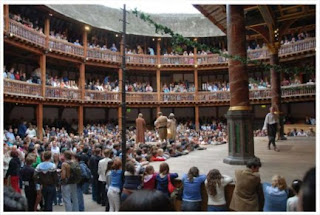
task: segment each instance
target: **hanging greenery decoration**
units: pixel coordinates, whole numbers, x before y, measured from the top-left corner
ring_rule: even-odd
[[[222,51],[219,49],[205,44],[201,44],[196,41],[189,38],[185,38],[180,34],[176,33],[171,29],[167,27],[155,22],[151,17],[151,16],[140,11],[138,11],[136,7],[132,12],[135,16],[148,23],[154,26],[156,33],[161,35],[168,34],[173,38],[171,43],[173,47],[178,47],[180,48],[185,45],[189,47],[197,48],[197,50],[202,50],[209,51],[214,54],[217,54],[222,57],[229,59],[238,61],[246,65],[253,65],[265,71],[269,71],[273,69],[278,72],[282,72],[290,74],[297,75],[301,73],[304,74],[314,74],[315,70],[314,66],[294,67],[283,66],[278,64],[276,65],[271,65],[267,63],[264,63],[260,60],[253,60],[239,56],[235,55],[231,55],[227,53]]]

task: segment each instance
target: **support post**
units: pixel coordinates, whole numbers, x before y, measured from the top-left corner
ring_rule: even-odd
[[[46,56],[47,55],[44,54],[40,55],[39,62],[39,63],[41,74],[41,93],[42,97],[45,97],[46,87]]]
[[[160,69],[157,69],[156,73],[157,87],[157,101],[160,102],[161,96],[161,79],[160,81],[161,76]]]
[[[84,119],[83,115],[84,117],[83,112],[83,105],[80,105],[78,108],[78,133],[80,137],[83,133],[83,117]]]
[[[160,106],[158,105],[156,108],[156,117],[158,112],[159,113],[161,110],[160,111]]]
[[[161,49],[160,44],[161,42],[161,38],[158,38],[157,41],[157,64],[160,65],[161,63],[161,57],[160,59],[161,53]]]
[[[198,71],[196,68],[194,71],[194,78],[195,92],[195,100],[198,101]]]
[[[80,70],[79,85],[81,96],[81,100],[84,100],[85,96],[85,65],[86,64],[82,63],[80,65],[79,72]]]
[[[224,163],[235,165],[244,165],[249,159],[254,157],[254,153],[253,130],[252,125],[253,117],[249,99],[248,76],[246,65],[237,60],[229,59],[229,67],[230,97],[230,107],[226,115],[229,138],[228,157],[223,160]],[[244,12],[243,6],[235,5],[227,5],[227,28],[228,50],[230,55],[246,58],[247,57],[246,42],[246,36]]]
[[[121,116],[122,112],[122,108],[120,107],[118,107],[118,129],[119,131],[122,130],[122,114]]]
[[[38,132],[37,130],[38,138],[41,140],[43,140],[43,104],[41,103],[39,103],[36,108],[37,128]]]
[[[5,31],[8,32],[9,32],[9,5],[4,5],[4,9],[3,7],[4,11],[4,15],[5,21],[4,19],[5,23],[4,23],[5,25]]]
[[[199,131],[200,127],[199,120],[199,106],[195,106],[195,123],[196,131]]]
[[[83,41],[84,55],[84,59],[86,59],[87,55],[87,42],[88,44],[87,39],[87,30],[84,29],[83,34],[83,40],[81,41]]]
[[[45,22],[44,29],[44,33],[46,37],[45,42],[45,46],[48,50],[49,48],[49,38],[50,34],[49,36],[50,32],[50,21],[49,17],[46,17]]]

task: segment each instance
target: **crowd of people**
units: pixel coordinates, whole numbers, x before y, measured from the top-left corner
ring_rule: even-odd
[[[43,28],[39,26],[38,21],[39,20],[32,21],[28,18],[23,16],[20,16],[22,15],[18,13],[16,14],[9,13],[9,18],[24,25],[25,26],[38,32],[42,34],[44,34],[43,32]]]
[[[195,92],[195,85],[192,83],[187,82],[189,81],[179,81],[181,82],[176,82],[168,84],[168,86],[165,82],[162,87],[162,92],[166,93],[175,92]]]

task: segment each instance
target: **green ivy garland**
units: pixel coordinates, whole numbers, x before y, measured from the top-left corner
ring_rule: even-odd
[[[155,32],[163,35],[166,34],[170,35],[172,38],[172,43],[171,41],[173,47],[181,47],[181,45],[186,45],[190,47],[197,48],[197,50],[205,50],[209,51],[214,54],[217,54],[225,58],[239,61],[242,63],[247,65],[250,64],[254,65],[266,71],[270,71],[271,68],[278,72],[283,72],[288,74],[292,74],[296,75],[301,73],[304,74],[315,74],[315,68],[310,66],[294,67],[286,67],[279,65],[272,65],[264,63],[258,60],[252,60],[235,55],[233,56],[229,54],[223,52],[219,49],[209,46],[205,44],[201,44],[196,41],[186,38],[181,35],[177,33],[173,32],[173,30],[167,27],[157,23],[148,15],[140,11],[139,12],[136,7],[132,12],[135,16],[148,23],[154,26]]]

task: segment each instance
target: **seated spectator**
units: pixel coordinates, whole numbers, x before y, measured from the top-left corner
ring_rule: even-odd
[[[315,133],[312,127],[309,127],[309,131],[307,131],[307,136],[312,137],[316,136],[315,135]]]
[[[272,184],[267,183],[267,182],[263,183],[263,187],[264,199],[265,199],[263,211],[286,211],[286,206],[288,195],[288,191],[286,182],[283,176],[276,175],[272,177]]]
[[[113,43],[111,48],[109,49],[113,52],[117,52],[117,49],[114,43]]]
[[[297,134],[297,136],[304,137],[308,136],[307,135],[304,131],[305,130],[301,129],[300,130]]]
[[[302,181],[298,179],[296,179],[292,181],[291,187],[294,193],[294,196],[287,199],[287,210],[288,212],[292,212],[297,211],[298,203],[298,195],[300,188],[302,184]]]
[[[143,188],[146,189],[151,189],[149,190],[155,189],[155,185],[156,179],[157,174],[155,172],[153,166],[149,165],[145,168],[144,177],[144,183]]]

